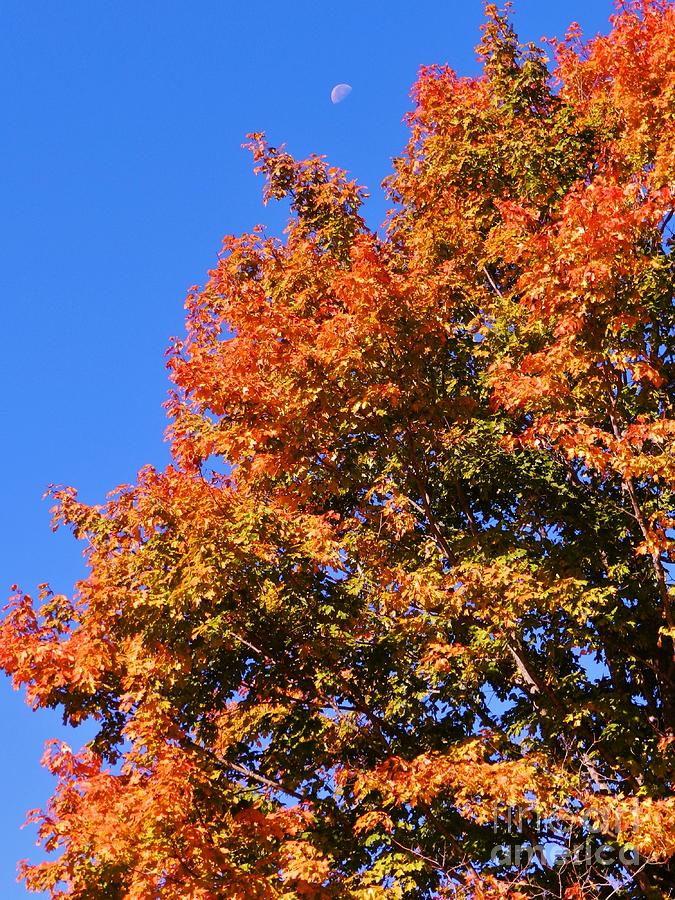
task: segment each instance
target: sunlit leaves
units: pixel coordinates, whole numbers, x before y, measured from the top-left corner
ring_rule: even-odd
[[[59,707],[68,721],[95,720],[99,735],[80,754],[53,743],[45,760],[58,782],[46,811],[32,814],[51,859],[21,871],[29,888],[76,898],[328,898],[378,900],[413,898],[599,897],[620,889],[626,897],[667,896],[673,887],[675,681],[672,564],[675,560],[675,329],[672,251],[672,107],[675,19],[672,4],[657,0],[622,5],[609,36],[584,43],[576,26],[554,49],[553,75],[543,50],[520,44],[506,13],[489,5],[481,43],[482,75],[465,80],[443,65],[421,69],[409,118],[410,140],[386,184],[393,206],[383,233],[370,231],[360,213],[364,190],[319,156],[299,162],[257,133],[248,137],[266,200],[288,201],[290,219],[283,240],[255,231],[228,239],[204,287],[189,291],[185,335],[169,348],[171,465],[162,473],[148,467],[96,508],[82,504],[72,489],[56,490],[55,525],[68,525],[83,542],[90,571],[68,599],[42,586],[35,600],[16,590],[0,630],[0,663],[35,706]],[[637,870],[623,861],[545,866],[533,845],[562,848],[580,839],[597,849],[632,846],[642,855]],[[528,851],[520,869],[494,853],[501,845]]]

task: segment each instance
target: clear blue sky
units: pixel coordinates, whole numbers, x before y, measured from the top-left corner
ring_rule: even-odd
[[[0,145],[2,192],[0,291],[5,344],[0,361],[2,385],[0,598],[14,581],[31,591],[43,579],[65,593],[83,572],[80,546],[66,534],[52,535],[43,491],[50,482],[77,485],[84,499],[95,502],[117,484],[133,480],[139,466],[167,462],[162,404],[168,389],[163,354],[170,335],[181,333],[184,294],[215,261],[223,234],[249,230],[258,220],[279,227],[280,211],[261,208],[260,186],[240,145],[247,131],[265,130],[273,143],[285,142],[294,154],[324,153],[372,189],[367,212],[372,224],[379,224],[386,208],[378,187],[406,138],[401,118],[409,106],[409,90],[419,65],[447,61],[463,75],[477,71],[474,51],[483,10],[480,0],[375,0],[322,4],[305,0],[240,3],[235,0],[1,0],[0,39],[4,107]],[[27,896],[14,882],[16,858],[35,855],[33,831],[19,830],[25,811],[46,801],[51,780],[38,766],[45,738],[63,733],[56,713],[31,713],[6,681],[0,681],[2,802],[0,806],[0,897]],[[517,0],[516,22],[523,39],[563,33],[571,20],[578,20],[588,35],[607,30],[611,0]],[[329,102],[330,87],[342,80],[353,85],[353,93],[338,107]]]

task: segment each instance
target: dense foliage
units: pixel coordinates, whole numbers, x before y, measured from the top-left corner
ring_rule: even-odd
[[[253,134],[250,146],[268,198],[290,202],[291,221],[283,241],[260,231],[230,239],[206,286],[188,295],[186,337],[173,343],[168,361],[175,387],[168,404],[173,462],[166,472],[147,468],[100,507],[84,506],[70,489],[58,490],[55,517],[87,544],[89,572],[70,599],[44,589],[36,601],[17,591],[0,630],[0,661],[35,706],[59,707],[68,721],[96,720],[99,736],[80,754],[54,742],[45,758],[59,785],[45,812],[32,813],[53,859],[22,869],[28,888],[74,898],[258,898],[665,897],[675,890],[675,661],[671,561],[675,561],[675,278],[670,221],[675,207],[675,6],[662,0],[622,4],[607,36],[585,43],[576,28],[548,51],[519,44],[506,14],[489,6],[480,46],[483,74],[468,80],[441,66],[421,69],[409,118],[410,140],[386,185],[393,208],[381,233],[369,230],[360,212],[364,191],[319,157],[300,162]]]

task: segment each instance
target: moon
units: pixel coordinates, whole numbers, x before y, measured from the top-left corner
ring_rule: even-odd
[[[339,83],[332,88],[330,97],[333,104],[337,104],[341,102],[351,93],[352,89],[351,85],[344,83]]]

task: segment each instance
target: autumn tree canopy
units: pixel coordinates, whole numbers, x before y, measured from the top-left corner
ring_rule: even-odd
[[[249,144],[268,199],[288,201],[292,217],[282,240],[259,231],[228,239],[206,286],[188,294],[186,335],[169,352],[171,467],[146,470],[99,506],[83,505],[71,489],[56,490],[55,524],[70,526],[87,547],[88,574],[69,596],[15,594],[0,629],[0,662],[35,707],[58,707],[71,724],[93,719],[99,735],[80,753],[54,741],[44,760],[59,782],[45,810],[32,813],[51,859],[21,870],[27,886],[56,898],[402,900],[406,898],[667,897],[675,890],[675,589],[675,277],[671,220],[675,206],[675,6],[665,0],[622,3],[608,36],[585,42],[577,27],[544,49],[519,43],[506,13],[489,6],[480,44],[482,75],[463,79],[444,65],[422,68],[415,89],[409,141],[385,184],[392,208],[382,231],[369,229],[361,213],[364,190],[320,157],[299,162],[255,133]]]

